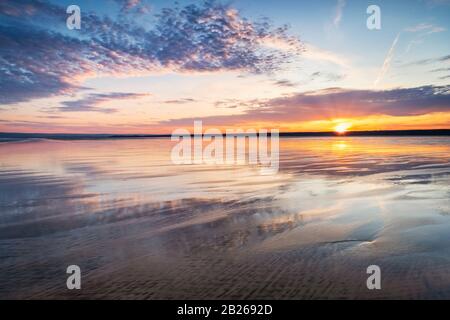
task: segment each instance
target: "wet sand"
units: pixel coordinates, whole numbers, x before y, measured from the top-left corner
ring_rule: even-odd
[[[280,172],[274,176],[263,176],[257,166],[173,165],[170,160],[171,142],[167,139],[68,141],[45,140],[1,143],[0,148],[0,298],[43,299],[51,298],[66,299],[339,299],[391,298],[407,299],[450,298],[450,137],[339,137],[333,138],[281,138],[280,143]],[[66,289],[66,267],[72,264],[80,265],[82,273],[82,289],[78,291]],[[366,268],[373,264],[379,265],[382,272],[382,290],[368,290]]]

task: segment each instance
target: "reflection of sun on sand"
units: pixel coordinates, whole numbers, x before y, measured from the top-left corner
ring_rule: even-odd
[[[443,144],[427,143],[427,139],[418,140],[413,137],[405,137],[399,140],[392,137],[353,137],[345,136],[345,137],[321,139],[315,138],[296,138],[280,140],[280,149],[284,152],[300,152],[311,153],[318,157],[346,154],[347,156],[358,155],[368,155],[399,156],[403,155],[408,156],[413,154],[427,156],[447,160],[450,149],[450,145]]]
[[[341,141],[334,143],[332,146],[332,148],[337,150],[338,151],[342,151],[346,149],[347,147],[347,145],[345,141]]]

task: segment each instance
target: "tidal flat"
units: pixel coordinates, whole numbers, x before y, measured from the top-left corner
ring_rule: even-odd
[[[42,139],[0,142],[0,299],[411,299],[450,298],[450,137],[363,137],[281,138],[278,174],[263,175],[257,165],[174,165],[169,154],[174,144],[168,138],[84,140],[61,140]],[[68,290],[66,268],[70,265],[79,265],[82,274],[80,290]],[[368,290],[366,285],[368,265],[378,265],[381,270],[381,290]]]

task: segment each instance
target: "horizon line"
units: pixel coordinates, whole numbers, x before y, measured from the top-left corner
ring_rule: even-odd
[[[414,129],[392,130],[376,130],[354,131],[347,131],[344,133],[340,133],[333,131],[300,132],[279,132],[279,137],[312,137],[316,136],[321,137],[334,137],[357,136],[436,136],[441,135],[446,136],[450,136],[450,128],[446,129]],[[16,132],[0,132],[0,138],[3,136],[9,138],[52,138],[56,139],[73,138],[89,138],[93,139],[122,138],[163,138],[170,137],[173,135],[164,133],[156,134],[115,133],[38,133]],[[248,135],[246,132],[237,135]],[[215,134],[206,134],[206,136],[213,136]],[[189,136],[197,136],[194,134],[189,134]],[[226,137],[226,132],[221,135]],[[271,134],[268,130],[267,134],[270,136]],[[205,136],[203,132],[200,136]],[[258,137],[259,132],[255,133]]]

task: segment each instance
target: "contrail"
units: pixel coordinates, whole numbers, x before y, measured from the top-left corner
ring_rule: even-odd
[[[377,78],[374,82],[374,86],[376,87],[382,79],[383,79],[385,75],[389,70],[393,56],[394,56],[396,46],[399,39],[401,33],[399,33],[394,40],[388,53],[385,59],[382,67],[379,73]]]

